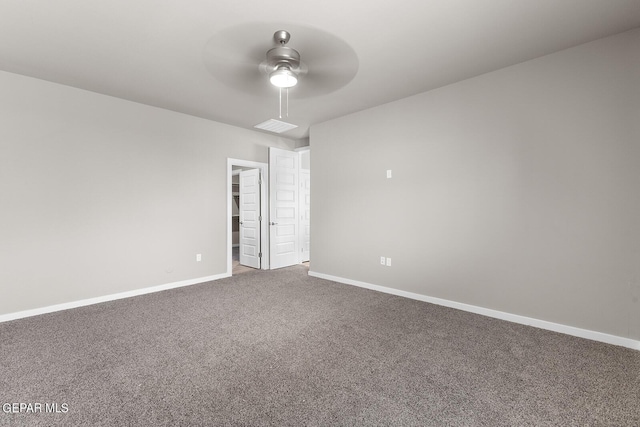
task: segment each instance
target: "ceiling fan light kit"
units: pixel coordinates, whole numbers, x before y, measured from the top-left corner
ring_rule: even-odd
[[[270,80],[271,84],[279,88],[288,88],[292,87],[296,85],[298,81],[297,76],[290,68],[284,65],[281,65],[274,71],[270,74]]]

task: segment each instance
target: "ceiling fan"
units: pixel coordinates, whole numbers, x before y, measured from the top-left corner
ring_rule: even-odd
[[[294,86],[298,83],[298,76],[306,72],[306,67],[303,66],[299,52],[291,47],[286,46],[291,37],[289,32],[285,30],[279,30],[274,33],[273,38],[278,46],[269,49],[266,54],[266,60],[260,64],[260,70],[269,74],[269,79],[271,84],[279,88],[290,88]]]
[[[291,92],[291,98],[302,99],[328,94],[342,88],[351,81],[357,72],[359,65],[356,53],[346,42],[332,34],[316,28],[303,26],[296,24],[276,24],[264,22],[251,22],[228,28],[219,32],[206,43],[203,53],[204,63],[211,74],[224,85],[251,96],[272,97],[274,86],[285,89],[295,87]],[[288,45],[293,34],[295,41],[295,49]],[[273,31],[278,28],[288,28],[286,30]],[[266,34],[273,34],[270,41]]]

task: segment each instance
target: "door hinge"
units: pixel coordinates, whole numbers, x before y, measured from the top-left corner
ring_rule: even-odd
[[[259,259],[260,258],[262,257],[262,253],[260,252],[258,255]]]
[[[258,218],[258,221],[262,221],[262,217],[260,215]]]

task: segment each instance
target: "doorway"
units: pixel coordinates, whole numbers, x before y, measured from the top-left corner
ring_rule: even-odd
[[[269,147],[269,164],[232,158],[227,158],[227,274],[231,275],[245,271],[266,270],[297,264],[303,264],[309,268],[310,252],[310,151],[308,147],[290,151]],[[248,218],[249,224],[242,217],[241,208],[249,206],[240,201],[241,175],[254,177],[246,179],[257,188],[253,191],[254,197],[260,200],[260,207],[254,207]],[[246,240],[242,240],[243,232],[250,229],[251,233],[244,233]],[[241,259],[243,254],[248,257],[244,263]],[[246,245],[243,252],[243,241]]]

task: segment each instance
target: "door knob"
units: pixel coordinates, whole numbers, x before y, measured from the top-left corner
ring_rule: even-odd
[[[240,221],[239,224],[242,225],[243,223],[243,221]]]
[[[270,225],[276,225],[279,223],[275,222],[270,222]]]

